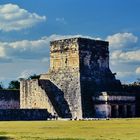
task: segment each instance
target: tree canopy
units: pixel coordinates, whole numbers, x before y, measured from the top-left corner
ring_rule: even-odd
[[[40,77],[40,75],[37,75],[36,74],[29,76],[28,80],[29,79],[39,79]]]
[[[16,80],[12,81],[9,83],[8,89],[20,89],[20,82]]]
[[[4,89],[3,84],[4,83],[0,82],[0,90],[3,89]]]

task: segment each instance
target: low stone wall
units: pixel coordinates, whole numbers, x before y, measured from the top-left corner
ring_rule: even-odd
[[[18,90],[0,90],[0,109],[19,109],[20,107],[20,91]]]
[[[46,119],[50,117],[48,111],[45,109],[0,109],[0,121],[8,121],[23,120],[48,120]]]

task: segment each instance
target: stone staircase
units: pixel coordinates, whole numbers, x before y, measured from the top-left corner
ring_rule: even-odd
[[[66,100],[65,100],[63,91],[61,90],[49,80],[39,80],[39,86],[44,90],[52,104],[55,110],[59,117],[66,118],[71,118],[72,116],[70,111],[69,106]]]

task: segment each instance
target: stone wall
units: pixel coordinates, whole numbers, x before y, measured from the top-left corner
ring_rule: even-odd
[[[0,90],[0,109],[19,109],[20,107],[20,95],[19,90]]]
[[[55,111],[52,104],[51,103],[51,102],[48,97],[46,93],[46,91],[39,86],[39,81],[36,79],[32,80],[21,80],[20,83],[20,108],[23,109],[47,109],[48,111],[49,112],[53,114],[55,113]]]
[[[70,113],[72,118],[82,118],[82,114],[81,103],[80,87],[79,72],[77,71],[68,71],[68,69],[66,70],[55,72],[51,72],[49,78],[50,81],[59,89],[60,89],[61,93],[63,94],[64,98],[67,103],[69,107]],[[45,79],[45,77],[41,76],[42,79]],[[54,93],[52,90],[52,94]]]
[[[0,109],[0,121],[7,121],[22,120],[47,120],[50,116],[50,115],[46,109]]]
[[[92,97],[94,104],[94,108],[95,116],[93,117],[102,118],[108,118],[106,117],[113,118],[117,118],[121,117],[119,118],[132,117],[136,117],[136,97],[134,95],[130,95],[126,93],[124,95],[124,93],[116,95],[113,95],[113,92],[112,95],[108,95],[107,92],[103,92],[100,94],[96,95]]]
[[[74,38],[70,39],[67,39],[55,41],[51,42],[50,62],[50,68],[49,73],[45,75],[41,75],[40,79],[48,79],[61,90],[64,95],[64,99],[67,101],[70,111],[72,118],[82,118],[82,114],[81,97],[80,81],[79,64],[79,54],[78,38]]]
[[[91,39],[80,38],[78,39],[79,57],[79,61],[80,81],[81,92],[82,102],[82,107],[83,117],[94,117],[94,114],[93,109],[94,105],[92,101],[92,96],[94,96],[96,91],[112,90],[116,90],[121,87],[121,84],[119,80],[116,80],[115,76],[111,71],[109,67],[109,57],[108,42],[104,41],[95,40]]]
[[[79,119],[85,117],[83,118],[88,118],[95,117],[95,114],[101,114],[99,116],[109,116],[114,108],[113,108],[112,104],[104,103],[96,104],[92,101],[97,92],[110,91],[120,91],[122,88],[120,81],[115,78],[115,74],[112,73],[109,67],[109,52],[108,47],[109,43],[105,41],[102,41],[84,38],[68,38],[70,39],[65,39],[53,41],[50,43],[51,47],[50,54],[50,67],[49,72],[45,74],[41,74],[40,79],[38,80],[25,80],[21,81],[21,94],[20,98],[21,102],[21,108],[47,108],[51,114],[57,113],[58,116],[63,118],[70,117]],[[115,105],[119,103],[118,101],[124,102],[125,98],[127,103],[131,97],[116,96],[112,94],[112,96],[109,96],[109,102],[116,101]],[[133,105],[130,102],[127,107],[130,111],[129,105]]]
[[[50,43],[51,47],[50,54],[50,70],[56,71],[61,69],[65,70],[67,68],[71,69],[78,68],[79,66],[79,53],[77,40],[79,39],[76,38],[71,38],[73,39],[68,39],[53,41]]]
[[[50,67],[49,71],[46,75],[42,74],[40,79],[48,79],[58,87],[64,93],[64,97],[68,103],[72,116],[73,117],[79,117],[77,118],[86,117],[93,117],[94,113],[93,109],[94,105],[92,101],[92,97],[96,91],[101,91],[107,89],[115,90],[119,87],[120,88],[121,86],[120,81],[115,79],[114,75],[111,71],[109,67],[109,57],[108,42],[95,40],[91,39],[81,38],[71,38],[69,39],[65,39],[53,41],[51,42],[50,61]]]
[[[21,108],[30,109],[41,109],[46,108],[51,115],[56,115],[60,117],[69,118],[67,117],[71,118],[72,117],[70,111],[69,106],[67,102],[64,97],[64,93],[56,86],[55,85],[55,84],[48,80],[39,80],[35,79],[37,80],[22,80],[20,86],[21,93],[20,100],[20,106]]]
[[[110,91],[116,90],[121,87],[121,84],[119,80],[116,80],[115,76],[111,71],[109,67],[109,52],[108,47],[109,43],[105,41],[94,40],[88,39],[80,38],[78,39],[79,47],[79,53],[80,69],[79,67],[80,73],[80,78],[81,82],[85,80],[88,84],[88,81],[92,81],[95,88],[97,88],[93,90],[101,91],[106,90],[112,90]],[[85,86],[85,83],[84,84]]]

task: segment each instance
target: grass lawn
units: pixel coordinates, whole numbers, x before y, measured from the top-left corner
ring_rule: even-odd
[[[13,121],[7,122],[9,121],[1,122],[0,123],[0,140],[7,140],[11,139],[16,140],[140,140],[140,119],[118,119],[114,120],[109,120],[89,121],[16,121],[18,122]]]

